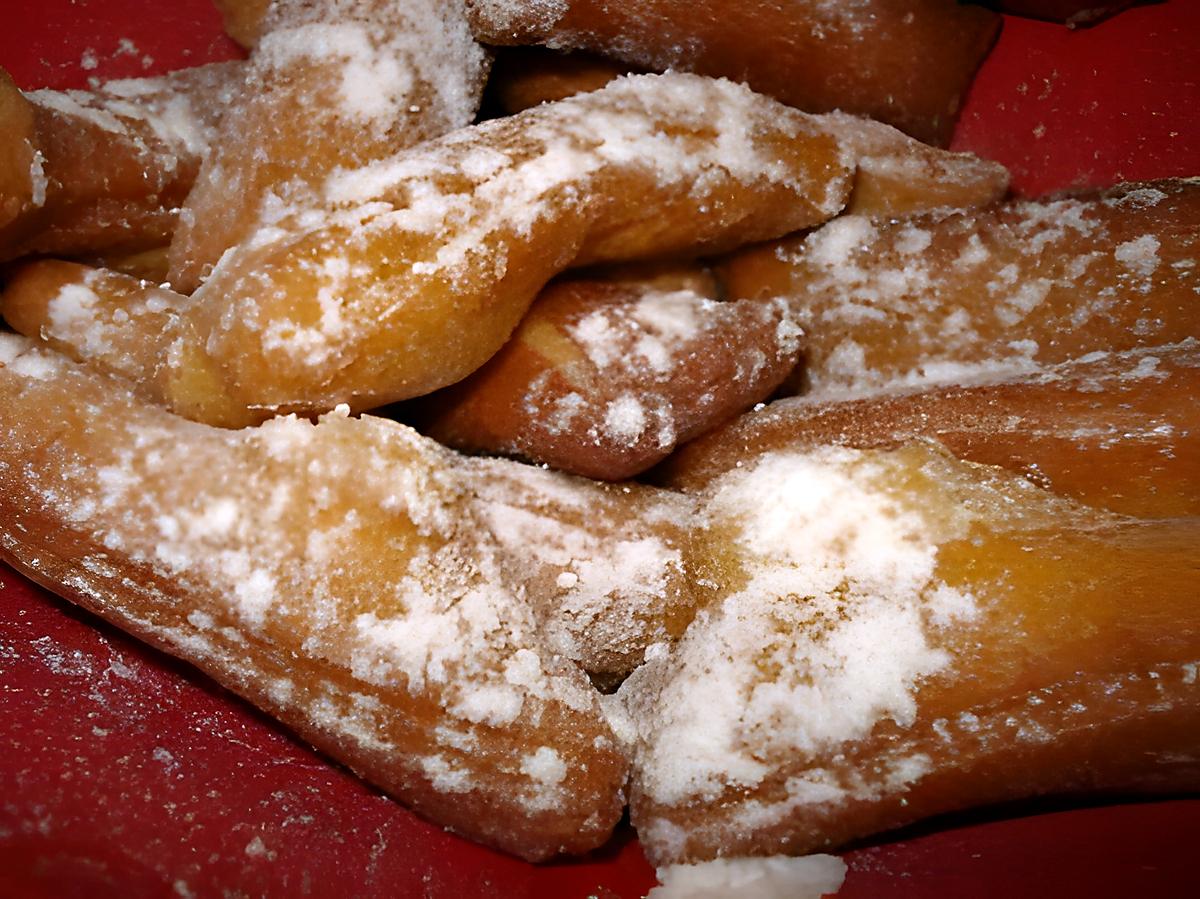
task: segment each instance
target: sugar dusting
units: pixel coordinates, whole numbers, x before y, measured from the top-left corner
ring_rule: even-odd
[[[1157,280],[1161,297],[1197,284],[1187,263],[1164,274],[1164,259],[1185,256],[1194,244],[1185,232],[1154,224],[1168,194],[1155,188],[1131,186],[1099,198],[1070,198],[1022,202],[977,212],[943,211],[904,221],[880,222],[861,216],[842,216],[778,252],[780,261],[793,269],[794,301],[801,326],[810,334],[805,364],[812,397],[842,399],[951,383],[980,383],[1032,372],[1065,358],[1047,334],[1062,331],[1081,341],[1093,333],[1095,349],[1106,348],[1113,320],[1124,322],[1140,345],[1151,345],[1158,333],[1168,342],[1179,339],[1178,324],[1159,313],[1133,318]],[[1117,236],[1144,223],[1147,231],[1125,240]],[[1127,225],[1113,215],[1113,208],[1132,218]]]
[[[647,894],[647,899],[723,899],[735,895],[744,899],[816,899],[837,893],[844,881],[846,864],[835,856],[814,855],[795,858],[780,856],[757,858],[722,858],[694,865],[670,865],[658,869],[657,874],[660,884]]]
[[[30,470],[21,487],[29,505],[89,533],[96,547],[69,582],[100,605],[103,587],[131,567],[146,573],[138,594],[155,597],[155,583],[173,583],[192,597],[190,608],[176,612],[164,596],[155,621],[112,610],[128,626],[243,684],[258,673],[247,637],[269,640],[354,679],[350,692],[330,682],[314,695],[281,682],[271,688],[272,700],[341,740],[374,752],[394,749],[385,712],[373,690],[400,690],[435,702],[465,732],[474,725],[535,727],[549,708],[566,708],[588,720],[596,702],[582,674],[558,671],[536,634],[536,621],[496,564],[497,549],[484,526],[463,509],[464,494],[445,452],[395,423],[349,417],[343,408],[315,423],[289,418],[239,432],[217,431],[134,405],[114,387],[18,337],[0,340],[0,389],[33,394],[42,389],[60,397],[79,418],[78,435],[56,449],[54,466]],[[561,755],[561,767],[545,752],[521,769],[519,759],[509,767],[530,803],[559,799],[569,752],[556,742],[546,748]],[[434,784],[453,787],[453,764],[466,765],[464,750],[446,746],[447,770],[425,764]],[[50,375],[41,381],[25,376],[23,359],[37,359]],[[14,421],[5,421],[5,442],[15,445]],[[322,551],[309,556],[315,534]]]
[[[264,205],[258,228],[243,244],[224,254],[195,296],[199,310],[218,296],[232,304],[206,337],[204,351],[219,358],[227,343],[254,347],[267,369],[302,383],[325,383],[363,361],[364,347],[384,324],[400,323],[438,298],[450,309],[474,308],[475,298],[501,291],[514,260],[528,259],[535,246],[546,280],[571,262],[598,261],[629,250],[622,242],[607,246],[610,229],[621,235],[643,219],[615,202],[608,222],[597,206],[582,201],[616,179],[699,205],[736,185],[745,186],[748,208],[737,213],[737,229],[772,235],[833,214],[844,202],[849,170],[817,171],[780,157],[771,147],[779,139],[828,141],[819,120],[785,108],[732,83],[683,75],[623,77],[605,89],[458,131],[368,165],[335,170],[323,180],[316,199],[303,190]],[[722,238],[734,225],[733,215],[698,219],[696,234],[683,227],[665,232],[640,252],[672,252]],[[307,252],[346,263],[348,275],[322,300],[304,259]],[[756,217],[754,198],[782,191],[796,194],[785,215]],[[306,284],[304,294],[282,273],[295,270]],[[381,258],[397,260],[383,273],[376,262]],[[441,360],[423,359],[423,374]],[[339,310],[334,318],[322,314],[330,304]]]
[[[973,597],[952,590],[935,576],[938,544],[966,533],[971,515],[966,510],[924,509],[889,484],[902,471],[902,459],[828,447],[811,453],[775,453],[714,483],[706,512],[711,528],[732,528],[747,579],[710,612],[701,612],[673,656],[646,664],[619,691],[640,731],[637,746],[642,787],[655,802],[672,805],[714,800],[726,790],[754,789],[780,765],[827,752],[866,736],[883,719],[906,728],[916,719],[916,686],[951,662],[938,636],[948,626],[977,614]],[[898,789],[923,773],[918,758],[900,758],[894,771],[856,786],[834,779],[791,783],[783,808],[742,808],[747,819],[776,818],[789,802],[840,802],[854,795]]]

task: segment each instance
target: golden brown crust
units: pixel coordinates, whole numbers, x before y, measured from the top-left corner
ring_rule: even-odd
[[[5,153],[21,155],[20,163],[4,164],[5,183],[0,183],[0,201],[7,207],[20,195],[20,212],[0,224],[0,260],[33,253],[68,254],[136,252],[167,243],[176,225],[178,208],[190,190],[217,123],[228,105],[232,87],[241,76],[241,63],[230,62],[183,70],[163,77],[113,81],[96,91],[29,91],[18,100],[13,87],[1,88],[3,109],[22,106],[24,126],[4,131]]]
[[[584,49],[657,71],[675,69],[743,81],[760,92],[807,111],[824,112],[838,109],[878,119],[931,144],[946,145],[965,91],[999,31],[1000,19],[992,12],[946,0],[875,0],[851,5],[773,0],[750,2],[655,0],[633,4],[617,4],[594,0],[567,0],[558,3],[520,4],[505,0],[474,0],[468,4],[476,35],[485,42],[504,45],[538,43],[561,49]]]
[[[486,52],[473,41],[459,7],[434,0],[343,0],[335,4],[315,4],[302,0],[276,0],[231,108],[186,202],[170,250],[170,279],[177,290],[189,294],[201,284],[226,250],[245,241],[267,220],[281,216],[288,207],[311,202],[331,173],[358,168],[470,123],[477,110],[487,68]]]
[[[261,225],[253,237],[230,253],[166,332],[131,315],[127,326],[140,332],[147,351],[130,360],[130,372],[160,400],[183,415],[230,426],[260,421],[285,410],[312,412],[345,402],[362,409],[429,392],[472,373],[503,344],[540,288],[567,265],[685,253],[715,252],[825,220],[842,207],[848,190],[852,161],[822,120],[800,114],[728,83],[678,75],[631,77],[601,91],[452,134],[343,177],[333,175],[322,196],[341,200]],[[644,216],[647,201],[655,204],[656,216]]]
[[[767,397],[796,365],[801,338],[780,301],[718,302],[686,289],[665,291],[647,286],[595,281],[565,281],[544,290],[507,344],[477,372],[458,384],[427,397],[415,412],[420,430],[458,450],[515,455],[568,472],[606,481],[633,477],[666,457],[676,447]]]
[[[42,583],[206,671],[403,801],[459,832],[533,860],[601,844],[621,814],[625,768],[583,673],[544,647],[531,612],[502,578],[495,546],[454,470],[454,458],[395,423],[333,415],[318,424],[282,419],[264,428],[231,433],[196,425],[138,403],[120,386],[8,334],[0,336],[0,553]]]
[[[212,0],[220,13],[224,28],[227,34],[242,47],[249,50],[255,46],[266,28],[267,14],[272,0]]]
[[[889,452],[827,448],[769,453],[713,482],[703,494],[715,597],[672,653],[637,670],[617,694],[629,716],[626,731],[634,757],[632,819],[655,865],[728,856],[807,853],[943,812],[1049,792],[1194,789],[1200,770],[1192,750],[1200,711],[1194,686],[1200,625],[1193,568],[1200,519],[1138,520],[1102,513],[1050,497],[1021,479],[954,460],[934,448],[916,445]]]
[[[950,153],[916,141],[891,126],[859,116],[836,112],[827,116],[857,161],[855,183],[845,212],[884,218],[903,217],[942,208],[964,209],[988,205],[1003,198],[1008,188],[1008,174],[1003,166],[967,153]],[[489,86],[506,112],[513,113],[544,103],[599,89],[624,74],[626,68],[586,54],[563,54],[536,48],[513,48],[499,54]]]
[[[6,71],[0,68],[0,132],[4,137],[0,144],[0,240],[12,240],[14,235],[24,233],[13,226],[13,222],[34,207],[33,197],[35,188],[34,175],[38,168],[34,106],[27,100]]]
[[[683,447],[655,473],[655,481],[678,490],[698,491],[725,472],[772,451],[838,445],[860,448],[892,448],[918,438],[936,439],[960,459],[1002,467],[1025,476],[1050,491],[1113,512],[1144,517],[1200,516],[1200,408],[1189,399],[1200,392],[1200,346],[1192,339],[1180,345],[1109,354],[1088,362],[1070,362],[1025,377],[979,386],[956,386],[841,402],[825,402],[794,398],[775,402]]]
[[[1194,301],[1200,276],[1192,262],[1200,252],[1200,183],[1185,179],[1125,185],[1084,196],[1003,204],[981,210],[932,213],[906,220],[873,221],[864,216],[843,217],[815,232],[739,252],[723,262],[720,273],[730,296],[790,296],[807,335],[805,366],[811,392],[828,398],[931,383],[950,383],[1066,361],[1094,351],[1115,351],[1179,342],[1200,333],[1200,306]]]

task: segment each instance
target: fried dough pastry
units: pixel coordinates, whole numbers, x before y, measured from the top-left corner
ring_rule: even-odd
[[[1200,726],[1200,695],[1196,690],[1200,620],[1195,563],[1200,519],[1141,520],[1112,515],[1054,498],[1025,480],[995,469],[959,462],[935,447],[917,444],[889,452],[829,448],[771,453],[714,481],[703,495],[707,521],[697,553],[712,560],[705,577],[714,595],[673,652],[653,658],[623,683],[611,710],[616,732],[630,745],[634,766],[631,816],[650,861],[657,865],[740,855],[804,854],[944,812],[1051,792],[1196,789],[1200,781],[1195,749]]]
[[[672,449],[766,398],[794,368],[800,353],[800,334],[782,301],[721,303],[690,290],[673,290],[598,281],[566,281],[551,286],[539,298],[507,344],[477,372],[460,383],[426,398],[416,418],[422,431],[457,449],[515,455],[565,471],[605,480],[618,480],[634,476],[666,457]]]
[[[113,252],[136,252],[167,243],[175,227],[179,206],[189,191],[242,71],[242,63],[229,62],[182,70],[163,77],[110,81],[97,91],[19,91],[5,72],[0,71],[0,232],[0,261],[31,253],[78,254]]]
[[[315,4],[305,0],[275,0],[269,9],[263,37],[256,46],[243,83],[183,210],[170,250],[170,280],[180,292],[190,293],[206,278],[223,253],[301,204],[313,208],[329,174],[362,168],[399,150],[467,125],[476,114],[487,68],[486,52],[471,37],[460,4],[428,0],[337,0]]]
[[[962,97],[999,30],[1000,18],[990,11],[945,0],[865,0],[852,4],[799,0],[757,0],[750,2],[659,0],[622,4],[591,0],[522,3],[515,0],[468,0],[469,14],[478,39],[496,45],[541,44],[557,49],[588,50],[655,71],[674,69],[743,81],[755,90],[812,113],[840,110],[876,118],[928,143],[947,144]]]
[[[1101,354],[995,384],[950,387],[843,402],[824,402],[798,397],[784,399],[747,414],[681,448],[655,474],[656,481],[674,489],[697,493],[725,472],[777,451],[803,451],[830,444],[859,448],[893,448],[919,438],[934,438],[960,459],[1006,468],[1053,492],[1098,508],[1138,517],[1200,516],[1200,404],[1200,343],[1192,338],[1179,345]]]
[[[103,372],[128,377],[140,370],[129,361],[136,358],[142,366],[154,363],[145,341],[147,333],[163,333],[186,307],[189,299],[168,289],[116,271],[94,268],[78,263],[47,259],[27,263],[14,270],[0,302],[4,317],[12,327],[78,359],[86,359],[91,367]]]
[[[169,326],[128,313],[122,325],[140,335],[139,348],[116,367],[179,414],[214,424],[241,426],[284,411],[317,412],[344,402],[360,410],[430,392],[469,375],[501,347],[544,283],[567,266],[684,253],[717,252],[823,221],[843,207],[854,163],[826,123],[728,83],[686,75],[630,77],[599,91],[453,133],[361,170],[332,174],[322,191],[333,210],[301,210],[266,227],[229,253]],[[35,336],[45,322],[22,320],[18,327]],[[75,358],[88,358],[85,346],[63,346]]]
[[[1200,277],[1200,182],[1192,179],[1125,185],[1090,196],[1013,203],[973,212],[936,213],[905,221],[877,222],[861,216],[839,218],[818,231],[739,252],[724,262],[720,274],[731,298],[790,296],[806,334],[805,370],[813,396],[853,395],[1030,370],[1087,354],[1174,343],[1200,334],[1200,305],[1195,302]]]
[[[890,126],[858,116],[835,112],[826,117],[842,137],[857,161],[853,192],[844,212],[879,218],[901,218],[941,209],[966,209],[988,205],[1004,197],[1009,187],[1009,174],[1002,165],[967,153],[953,153],[920,143]]]
[[[621,814],[626,769],[585,675],[542,642],[533,612],[503,575],[500,554],[450,453],[396,423],[332,413],[317,423],[281,418],[259,428],[230,432],[195,424],[139,402],[123,387],[13,335],[0,334],[0,557],[31,578],[136,635],[194,664],[415,809],[462,834],[532,860],[602,844]]]
[[[941,208],[968,208],[990,204],[1006,195],[1010,179],[1004,166],[966,153],[952,153],[921,143],[890,126],[861,116],[835,112],[826,116],[856,158],[855,185],[845,212],[884,217],[900,217]],[[585,54],[560,54],[534,48],[515,48],[498,57],[490,86],[506,110],[513,112],[600,88],[625,73],[623,68]]]
[[[515,455],[588,477],[616,480],[636,475],[665,458],[676,445],[684,443],[766,397],[794,370],[800,337],[782,301],[765,298],[729,303],[714,302],[723,289],[707,269],[697,265],[653,273],[636,270],[610,273],[615,285],[588,279],[554,283],[539,298],[507,344],[472,376],[421,401],[415,413],[421,430],[458,449]],[[1007,190],[1007,172],[997,164],[925,146],[883,124],[842,114],[826,116],[858,162],[848,210],[892,219],[944,207],[985,206]]]
[[[522,584],[549,649],[580,664],[600,685],[611,685],[684,632],[703,597],[692,582],[692,535],[696,519],[696,499],[683,494],[634,484],[601,484],[503,460],[481,458],[460,460],[460,481],[469,488],[478,517],[492,530],[512,583]]]

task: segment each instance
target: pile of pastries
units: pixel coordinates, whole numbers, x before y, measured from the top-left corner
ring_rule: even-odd
[[[247,59],[82,91],[20,90],[0,71],[0,311],[10,330],[0,330],[0,557],[37,582],[203,670],[413,809],[466,836],[534,861],[602,846],[626,810],[655,866],[814,853],[945,811],[1046,793],[1196,789],[1200,711],[1200,578],[1200,180],[1176,179],[1018,202],[1001,165],[938,148],[1000,24],[995,12],[946,0],[847,3],[517,0],[220,0]]]

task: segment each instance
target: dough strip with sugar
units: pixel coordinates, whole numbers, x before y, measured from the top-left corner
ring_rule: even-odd
[[[735,85],[687,75],[626,78],[597,92],[467,128],[365,167],[328,176],[320,209],[299,205],[228,252],[166,330],[129,314],[126,327],[141,334],[141,349],[121,361],[120,369],[174,411],[199,420],[233,426],[264,420],[277,413],[323,411],[343,401],[358,410],[429,392],[472,373],[503,344],[542,286],[566,266],[677,253],[716,252],[825,221],[846,203],[854,161],[824,120],[798,113]],[[44,325],[5,301],[5,316],[13,326],[35,336]],[[68,351],[86,359],[86,347],[76,345]]]
[[[187,197],[171,247],[169,279],[180,292],[190,293],[204,280],[226,250],[248,239],[257,229],[299,205],[320,205],[316,197],[331,174],[359,169],[402,150],[469,124],[476,115],[489,60],[469,31],[460,5],[433,0],[338,0],[313,4],[307,0],[275,0],[268,14],[270,30],[253,51],[242,81],[191,193]]]
[[[648,285],[579,280],[558,282],[542,293],[507,344],[480,369],[458,384],[428,396],[415,413],[418,427],[442,443],[460,450],[514,455],[564,471],[607,480],[631,478],[666,457],[674,448],[766,398],[790,373],[800,358],[801,336],[784,301],[747,300],[725,303],[688,289],[664,289]]]
[[[1200,336],[1200,305],[1195,302],[1200,281],[1200,184],[1193,178],[1117,186],[1094,194],[1007,203],[972,211],[944,211],[892,222],[847,215],[818,230],[734,253],[717,268],[730,297],[788,297],[807,336],[805,366],[809,395],[828,399],[1003,376],[1086,355],[1173,343]]]
[[[115,80],[94,91],[18,90],[7,74],[0,69],[0,262],[33,253],[78,255],[111,252],[137,252],[167,244],[174,230],[180,205],[190,190],[243,71],[243,64],[232,61],[184,70],[161,77]]]
[[[543,44],[556,49],[584,49],[657,71],[673,69],[743,81],[756,90],[807,111],[825,112],[837,109],[870,116],[933,144],[946,144],[967,86],[998,33],[1000,18],[990,11],[945,0],[863,0],[853,3],[831,3],[814,0],[656,0],[620,4],[596,0],[552,0],[527,4],[516,0],[469,0],[467,6],[478,39],[497,45]]]
[[[454,455],[396,423],[332,413],[316,424],[287,417],[235,433],[193,423],[137,401],[126,388],[14,335],[0,334],[0,556],[31,578],[160,648],[187,659],[411,807],[459,833],[529,859],[586,851],[604,842],[622,813],[626,768],[584,673],[545,645],[523,588],[505,578],[501,552]]]
[[[1200,730],[1200,698],[1196,686],[1200,624],[1194,563],[1200,518],[1136,519],[1105,513],[1060,499],[1003,470],[961,462],[934,445],[913,444],[891,451],[828,447],[770,452],[712,481],[699,497],[706,523],[695,550],[713,594],[673,651],[653,658],[627,679],[610,705],[614,728],[630,748],[634,769],[630,814],[648,858],[655,866],[741,855],[807,854],[945,812],[1048,793],[1187,790],[1197,784],[1195,736]]]

